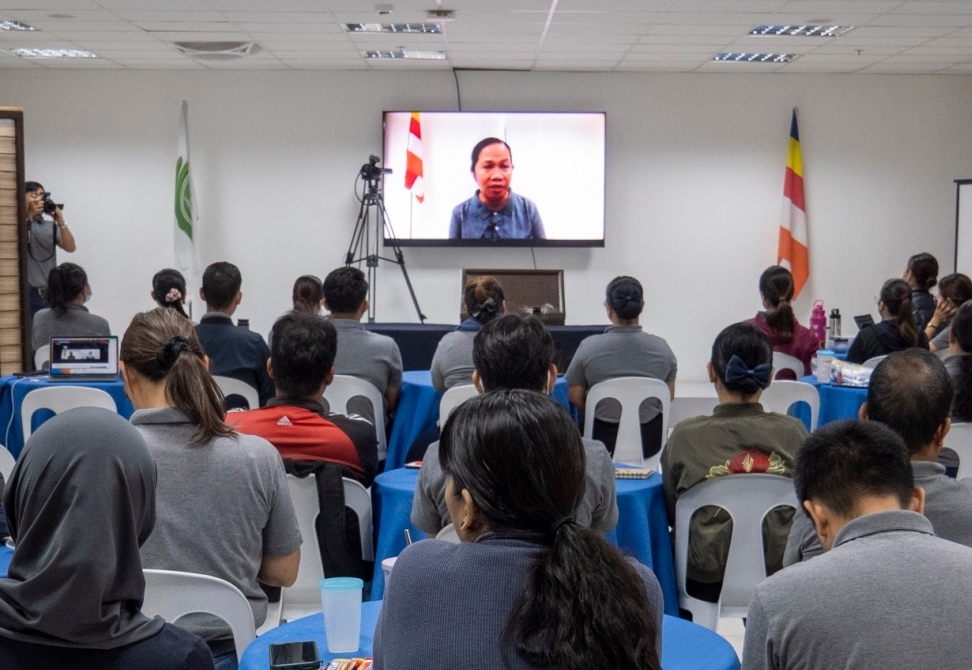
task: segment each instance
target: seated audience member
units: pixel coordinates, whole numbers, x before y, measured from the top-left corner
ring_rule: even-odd
[[[938,462],[944,439],[951,425],[949,417],[953,394],[950,380],[942,362],[931,353],[918,349],[911,349],[891,354],[878,364],[871,376],[867,401],[860,409],[860,420],[878,421],[894,430],[904,441],[909,451],[915,484],[925,491],[924,512],[939,537],[972,547],[972,479],[957,481],[945,475],[945,466]],[[795,516],[784,558],[784,566],[817,556],[822,550],[811,521],[805,514]]]
[[[587,392],[594,384],[620,377],[646,377],[665,381],[673,398],[678,364],[674,354],[664,339],[644,332],[638,318],[644,307],[643,289],[639,281],[633,277],[621,276],[612,280],[607,287],[605,305],[608,317],[613,325],[608,327],[603,334],[587,337],[579,345],[566,372],[570,401],[583,411],[585,407]],[[621,413],[620,403],[612,398],[598,403],[593,416],[586,419],[594,422],[593,438],[604,443],[613,456]],[[654,456],[663,444],[661,406],[656,400],[643,402],[639,410],[639,419],[642,426],[643,453],[647,456]]]
[[[907,448],[898,433],[876,421],[861,422],[845,421],[826,425],[810,436],[796,459],[794,479],[798,501],[812,520],[825,553],[811,561],[791,566],[757,585],[748,610],[742,670],[862,668],[897,670],[967,668],[972,654],[972,639],[969,635],[969,613],[972,609],[972,549],[934,536],[933,525],[923,516],[924,490],[916,486]]]
[[[929,253],[920,253],[910,257],[902,277],[912,290],[912,305],[916,330],[920,332],[924,331],[936,308],[935,299],[929,292],[936,284],[939,267],[937,259]]]
[[[399,555],[374,635],[374,668],[553,669],[619,668],[660,669],[662,598],[657,580],[646,567],[627,560],[598,533],[575,521],[575,511],[584,491],[586,450],[567,411],[548,395],[522,390],[499,390],[473,398],[458,406],[447,421],[437,450],[447,484],[445,494],[452,521],[462,542],[457,544],[433,540],[414,543]]]
[[[206,356],[190,322],[170,309],[160,308],[136,315],[123,336],[120,349],[120,365],[126,393],[136,410],[130,420],[142,434],[155,460],[158,476],[157,525],[141,549],[143,567],[199,573],[226,580],[238,588],[251,604],[256,628],[263,624],[268,601],[258,582],[271,586],[289,586],[295,581],[299,562],[301,539],[282,461],[274,448],[262,438],[235,433],[223,420],[222,394],[207,369]],[[230,630],[224,622],[206,615],[191,615],[179,620],[179,625],[203,637],[212,649],[217,669],[236,667],[236,656]]]
[[[162,269],[153,276],[151,296],[160,307],[169,308],[188,319],[189,317],[185,309],[185,301],[187,297],[187,288],[185,278],[177,269]]]
[[[711,416],[702,416],[680,422],[674,429],[662,454],[663,483],[669,522],[674,525],[676,502],[680,496],[695,485],[714,477],[750,473],[766,473],[790,477],[794,459],[807,435],[804,424],[796,418],[765,411],[759,401],[761,393],[772,381],[772,350],[769,339],[754,325],[740,322],[725,328],[715,339],[707,369],[709,379],[715,386],[719,401]],[[732,522],[725,510],[715,506],[705,506],[693,515],[690,526],[686,590],[696,598],[716,602],[720,593],[731,538]],[[770,574],[780,569],[793,514],[792,507],[772,510],[764,522],[766,570]]]
[[[441,393],[454,386],[470,384],[474,366],[472,358],[473,340],[476,334],[486,323],[505,312],[505,300],[503,288],[495,278],[487,276],[480,276],[469,281],[464,288],[464,304],[469,317],[462,322],[455,332],[445,334],[437,346],[431,365],[431,377],[434,388]]]
[[[927,348],[928,344],[924,332],[916,327],[912,305],[912,290],[906,282],[900,279],[890,279],[884,283],[880,293],[878,307],[882,320],[861,330],[852,342],[846,358],[847,362],[861,364],[871,358],[884,355],[911,347]]]
[[[200,342],[209,358],[211,375],[235,378],[246,383],[258,391],[260,406],[264,405],[274,394],[274,384],[267,372],[267,361],[270,356],[270,351],[262,336],[248,329],[234,325],[231,317],[242,300],[240,271],[234,264],[220,261],[207,267],[203,275],[200,297],[206,302],[207,310],[195,327]]]
[[[338,337],[333,325],[315,315],[294,311],[279,318],[272,329],[272,353],[268,368],[278,391],[264,408],[246,411],[233,411],[226,415],[227,422],[240,433],[260,436],[269,441],[278,451],[281,457],[295,461],[328,461],[340,465],[344,475],[355,479],[370,487],[378,468],[377,438],[373,425],[364,419],[325,412],[322,401],[325,388],[333,380],[335,353]]]
[[[330,313],[329,319],[338,330],[338,349],[334,365],[336,374],[353,376],[366,380],[376,387],[384,397],[386,410],[393,410],[397,404],[402,382],[402,360],[399,347],[391,337],[367,331],[360,320],[369,307],[367,296],[369,286],[363,273],[355,267],[341,267],[328,274],[323,285],[324,304]],[[371,417],[371,404],[359,411],[359,415],[367,408],[366,416]]]
[[[966,303],[961,306],[956,313],[951,326],[949,340],[949,357],[943,362],[952,382],[955,394],[950,417],[957,422],[972,422],[972,303]]]
[[[972,299],[972,279],[960,272],[943,277],[939,282],[939,290],[936,302],[935,312],[927,324],[924,331],[929,341],[929,350],[934,352],[948,348],[951,322],[958,308],[966,302]]]
[[[9,533],[5,515],[2,505],[0,505],[0,541],[6,542],[9,537]],[[1,502],[5,488],[4,477],[0,473],[0,500]]]
[[[115,413],[100,408],[76,408],[55,416],[31,435],[3,497],[16,547],[7,577],[0,579],[0,666],[6,670],[36,670],[41,668],[139,670],[213,670],[213,658],[201,638],[140,611],[145,587],[138,547],[148,539],[156,520],[156,465],[137,429]]]
[[[509,314],[487,323],[474,339],[473,356],[475,367],[472,378],[477,390],[482,393],[498,390],[521,389],[545,393],[552,391],[558,375],[554,361],[555,349],[552,337],[537,318]],[[586,481],[584,492],[573,515],[579,524],[604,532],[613,531],[618,519],[614,465],[603,444],[597,441],[582,439],[586,456]],[[439,443],[435,442],[428,448],[423,459],[412,507],[411,522],[432,536],[451,522],[446,491],[446,479],[439,461]]]
[[[110,328],[107,320],[102,317],[91,314],[84,305],[90,298],[92,293],[85,271],[79,266],[72,263],[62,263],[49,272],[46,296],[50,308],[40,310],[34,317],[32,331],[33,351],[49,345],[50,337],[97,337],[110,335]]]
[[[769,338],[774,351],[794,357],[803,362],[805,375],[811,374],[810,361],[816,353],[819,345],[815,334],[797,322],[791,303],[794,292],[794,285],[792,275],[789,270],[780,266],[771,266],[762,273],[759,280],[760,297],[765,310],[746,322],[758,327]],[[776,377],[793,379],[792,371],[778,371]]]
[[[304,312],[316,315],[320,314],[324,296],[322,282],[318,277],[311,275],[303,275],[296,280],[294,284],[292,296],[293,308],[294,311]]]

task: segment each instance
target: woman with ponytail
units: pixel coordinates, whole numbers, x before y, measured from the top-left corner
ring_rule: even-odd
[[[50,337],[101,337],[110,335],[110,328],[106,319],[90,313],[84,305],[90,299],[92,292],[85,271],[78,265],[71,263],[62,263],[49,272],[46,298],[51,308],[40,310],[34,317],[32,331],[33,351],[49,346]]]
[[[313,275],[302,275],[294,282],[292,297],[294,311],[320,315],[323,304],[324,298],[324,293],[322,281],[317,277]]]
[[[879,295],[878,306],[882,321],[862,329],[852,343],[846,358],[847,362],[860,364],[871,358],[916,346],[927,349],[928,342],[924,332],[917,329],[915,319],[912,300],[912,289],[907,282],[901,279],[889,279],[884,284]]]
[[[172,309],[185,318],[189,318],[184,306],[187,294],[187,286],[184,276],[178,271],[174,269],[162,269],[153,276],[151,296],[160,307]]]
[[[447,420],[439,446],[440,463],[446,479],[445,498],[461,544],[427,540],[407,547],[399,557],[387,589],[374,638],[374,668],[532,669],[585,670],[592,668],[660,670],[662,598],[658,582],[646,567],[626,560],[601,534],[578,525],[571,516],[584,490],[585,450],[575,425],[561,406],[547,395],[523,390],[500,390],[481,395],[460,405]]]
[[[810,362],[818,348],[817,338],[810,330],[797,322],[791,303],[794,292],[794,285],[792,275],[786,268],[779,266],[771,266],[762,273],[759,280],[759,292],[765,310],[747,321],[760,329],[770,340],[774,352],[782,353],[796,358],[804,364],[804,374],[811,374]]]
[[[454,386],[471,384],[474,367],[472,355],[473,341],[482,326],[505,312],[505,298],[502,285],[492,276],[479,276],[469,281],[464,288],[464,305],[468,316],[454,332],[447,333],[439,342],[431,364],[431,377],[434,388],[441,393]]]
[[[585,409],[587,392],[594,384],[620,377],[646,377],[665,381],[673,398],[677,368],[676,357],[664,339],[643,331],[639,319],[645,303],[642,285],[634,277],[618,276],[609,283],[606,290],[605,306],[611,325],[601,334],[585,338],[578,347],[565,374],[571,402],[581,410]],[[621,413],[620,403],[612,398],[598,403],[593,416],[585,418],[594,422],[593,439],[603,442],[613,456]],[[663,442],[660,402],[644,402],[639,411],[644,455],[649,458],[660,451]]]
[[[130,421],[143,436],[154,458],[158,475],[156,528],[141,549],[143,567],[207,574],[230,582],[246,596],[253,611],[255,627],[261,626],[266,616],[267,600],[257,581],[270,586],[289,586],[296,578],[301,540],[281,458],[275,449],[262,438],[234,433],[223,419],[223,396],[208,370],[208,360],[190,322],[172,309],[160,308],[136,315],[123,336],[120,350],[120,365],[126,392],[136,410]],[[193,615],[179,620],[179,625],[207,640],[219,670],[236,669],[236,657],[231,633],[225,623],[206,615]]]
[[[714,385],[719,401],[711,416],[702,416],[680,422],[671,433],[662,456],[663,485],[669,521],[674,526],[676,502],[681,495],[694,486],[713,477],[750,473],[766,473],[792,477],[794,458],[808,435],[802,421],[793,417],[764,411],[759,401],[762,391],[770,385],[772,378],[772,347],[767,336],[751,323],[738,323],[725,328],[715,339],[707,369],[709,379]],[[717,506],[705,506],[693,515],[690,526],[686,590],[694,597],[712,602],[718,601],[728,554],[732,523],[727,513]],[[764,522],[765,559],[768,575],[780,570],[793,514],[792,508],[779,508],[770,513]]]
[[[912,255],[908,260],[905,272],[903,273],[902,278],[912,288],[912,307],[917,331],[924,331],[928,323],[934,314],[936,307],[936,301],[929,291],[936,285],[939,266],[937,259],[927,252]]]

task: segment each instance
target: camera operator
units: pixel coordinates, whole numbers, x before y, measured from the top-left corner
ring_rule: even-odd
[[[76,248],[75,240],[64,219],[61,205],[55,204],[41,184],[34,182],[25,182],[25,208],[27,213],[28,241],[27,275],[29,290],[30,321],[40,309],[48,307],[45,297],[49,272],[57,265],[56,246],[67,252],[74,252]],[[43,218],[45,214],[53,218],[53,220]]]

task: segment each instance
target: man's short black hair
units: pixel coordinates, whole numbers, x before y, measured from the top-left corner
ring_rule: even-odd
[[[521,389],[546,392],[549,368],[554,358],[555,350],[553,338],[538,319],[532,316],[524,317],[514,314],[507,314],[486,323],[475,337],[473,348],[473,360],[484,390],[507,389]]]
[[[44,187],[40,183],[32,181],[27,181],[24,185],[24,189],[25,193],[33,193],[37,191],[44,191]]]
[[[236,295],[240,290],[242,282],[240,271],[236,266],[228,262],[217,262],[208,266],[204,272],[202,282],[202,289],[205,301],[210,309],[225,309],[231,304]]]
[[[877,421],[862,422],[848,420],[830,423],[814,432],[806,441],[796,456],[793,476],[797,497],[801,504],[810,499],[823,504],[834,513],[845,518],[854,517],[863,498],[871,496],[895,495],[903,508],[909,505],[913,495],[914,481],[908,450],[900,436],[890,428]]]
[[[356,312],[367,297],[369,286],[362,271],[355,267],[345,266],[334,270],[328,274],[323,283],[323,294],[328,310],[333,313],[351,313]]]
[[[337,346],[337,331],[333,324],[317,315],[295,311],[286,314],[277,320],[272,329],[272,344],[271,359],[274,381],[278,391],[291,398],[303,398],[317,394],[334,363]]]
[[[954,394],[952,382],[944,365],[933,353],[915,347],[890,354],[878,364],[871,375],[867,397],[867,411],[869,419],[884,423],[900,435],[912,455],[921,451],[931,443],[937,430],[949,415]]]

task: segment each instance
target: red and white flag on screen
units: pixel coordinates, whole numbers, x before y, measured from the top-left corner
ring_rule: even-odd
[[[405,188],[411,190],[418,202],[422,203],[425,197],[424,188],[421,129],[421,120],[419,112],[412,112],[410,122],[406,157]]]
[[[798,296],[809,276],[808,231],[805,207],[801,150],[799,138],[796,113],[794,108],[792,117],[785,175],[783,206],[779,231],[778,254],[778,264],[788,267],[793,275],[794,285],[794,299]]]

